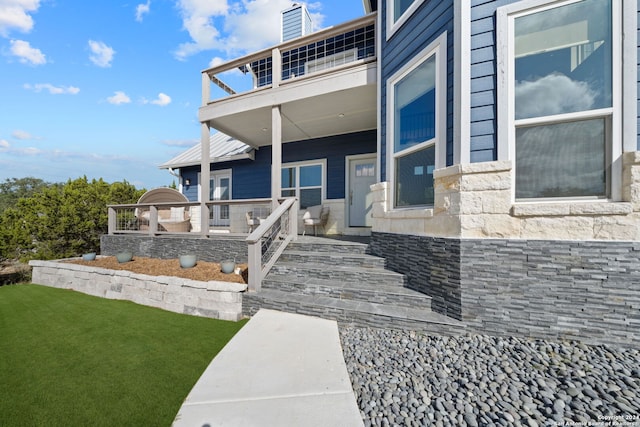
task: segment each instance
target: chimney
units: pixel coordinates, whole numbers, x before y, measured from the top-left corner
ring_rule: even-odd
[[[282,21],[281,43],[313,32],[313,27],[310,15],[305,5],[295,3],[289,8],[281,11]]]

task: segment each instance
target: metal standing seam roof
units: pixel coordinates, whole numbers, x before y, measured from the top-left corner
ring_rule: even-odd
[[[215,163],[240,159],[247,158],[253,159],[253,148],[242,142],[221,132],[218,132],[210,137],[210,155],[211,163]],[[160,165],[159,169],[168,169],[200,165],[201,163],[201,142],[192,147],[170,160]]]

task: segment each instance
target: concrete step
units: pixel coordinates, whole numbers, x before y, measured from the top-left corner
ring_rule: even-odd
[[[415,330],[433,333],[457,335],[463,333],[466,327],[463,323],[426,309],[400,307],[393,305],[341,299],[318,295],[308,295],[296,294],[286,291],[270,289],[263,289],[259,292],[243,294],[243,314],[250,316],[254,314],[261,308],[265,308],[320,317],[337,321],[342,324],[366,327]]]
[[[367,250],[368,244],[359,242],[322,238],[303,236],[299,236],[297,240],[292,242],[288,245],[288,249],[295,251],[325,252],[334,253],[364,254]]]
[[[378,284],[381,285],[398,285],[403,286],[406,282],[405,276],[401,274],[379,268],[371,268],[352,266],[344,266],[339,264],[331,265],[312,263],[286,262],[282,261],[275,264],[270,271],[269,276],[282,276],[291,281],[303,281],[310,278],[357,283],[365,283],[371,286]]]
[[[356,253],[338,252],[332,251],[330,252],[320,251],[288,249],[281,255],[279,261],[286,262],[304,264],[319,264],[335,266],[335,265],[346,266],[359,266],[367,268],[378,268],[385,269],[386,259],[361,253]]]
[[[262,289],[279,290],[301,295],[314,296],[318,295],[345,300],[368,302],[379,304],[385,304],[408,308],[431,309],[431,297],[419,292],[402,286],[398,284],[371,285],[367,283],[360,283],[312,278],[300,279],[294,281],[287,277],[275,275],[268,275],[262,283]]]

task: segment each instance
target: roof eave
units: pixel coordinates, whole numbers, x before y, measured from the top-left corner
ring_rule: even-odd
[[[217,157],[211,158],[210,163],[219,163],[247,159],[251,160],[255,160],[254,150],[251,151],[230,156]],[[167,164],[163,164],[157,167],[160,169],[176,169],[193,166],[200,166],[200,162],[185,162],[183,163]]]

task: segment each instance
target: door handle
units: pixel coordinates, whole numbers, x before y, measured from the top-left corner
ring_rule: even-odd
[[[353,202],[353,190],[350,190],[349,201],[350,206],[352,206]]]

